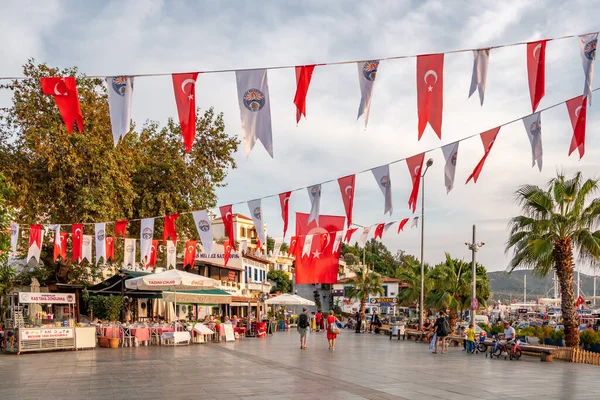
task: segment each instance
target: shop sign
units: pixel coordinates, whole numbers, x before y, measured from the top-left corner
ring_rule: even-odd
[[[370,303],[375,304],[387,303],[392,304],[392,305],[396,303],[397,299],[394,297],[383,297],[379,298],[370,298]]]
[[[73,338],[73,329],[67,328],[54,328],[32,329],[25,329],[21,329],[21,340],[29,340],[52,339]]]
[[[19,292],[19,302],[22,303],[54,304],[75,304],[75,295],[70,293],[46,293],[24,292]]]
[[[236,272],[234,271],[228,271],[228,281],[230,282],[234,282],[236,279]]]
[[[342,289],[336,289],[332,291],[332,295],[336,297],[343,296],[344,294],[344,290]]]
[[[264,284],[256,283],[249,283],[248,282],[247,287],[249,290],[262,291],[269,292],[271,287],[271,285],[270,284],[265,282]]]

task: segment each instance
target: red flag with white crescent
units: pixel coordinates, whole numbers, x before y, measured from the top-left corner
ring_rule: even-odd
[[[152,240],[151,248],[150,251],[150,255],[146,264],[146,269],[151,266],[154,267],[156,266],[156,262],[158,249],[158,240]]]
[[[235,250],[234,232],[232,206],[233,205],[226,205],[219,208],[222,219],[224,226],[225,233],[231,245],[233,250]]]
[[[497,127],[480,134],[485,153],[482,158],[476,166],[471,175],[467,178],[466,185],[472,178],[476,184],[484,164],[492,148],[498,133],[501,127]]]
[[[121,235],[126,238],[126,232],[128,221],[129,220],[120,220],[115,222],[115,235],[117,238],[120,234]]]
[[[381,239],[382,237],[385,225],[385,223],[381,223],[377,225],[374,234],[374,240],[379,239],[377,238]]]
[[[410,218],[404,218],[404,219],[400,221],[398,229],[398,233],[400,233],[404,228],[407,223],[408,223],[409,219]]]
[[[418,195],[422,173],[422,168],[425,152],[406,159],[407,164],[412,181],[413,185],[413,188],[409,198],[408,204],[413,213],[416,211],[416,207],[418,199]]]
[[[573,135],[569,151],[569,156],[577,149],[581,159],[585,152],[586,119],[587,111],[587,99],[582,96],[578,96],[578,97],[568,100],[566,104],[573,129]]]
[[[579,295],[576,301],[576,307],[579,307],[585,303],[585,302],[584,298],[580,295],[580,297]]]
[[[289,206],[289,200],[291,196],[291,191],[287,192],[286,192],[279,194],[280,203],[281,207],[281,214],[284,226],[283,231],[283,237],[285,238],[288,226]]]
[[[67,253],[67,243],[68,233],[64,232],[56,232],[58,238],[54,242],[54,260],[55,262],[60,256],[63,261],[66,261]]]
[[[193,267],[195,263],[196,253],[196,245],[197,245],[196,241],[187,241],[186,243],[186,247],[184,255],[183,266],[186,267],[186,266]]]
[[[290,255],[294,255],[295,253],[296,248],[297,244],[297,236],[293,236],[290,238],[290,242],[288,250],[288,256]]]
[[[531,42],[527,44],[527,65],[529,89],[532,108],[532,112],[535,112],[538,106],[540,101],[545,95],[545,58],[546,44],[547,40],[540,40],[542,41]]]
[[[306,117],[306,98],[315,65],[306,65],[304,66],[296,66],[295,69],[297,88],[294,99],[294,103],[297,109],[296,113],[296,117],[297,125],[302,116]]]
[[[350,175],[338,179],[338,183],[340,188],[347,219],[347,227],[349,228],[352,224],[353,203],[354,199],[355,175]]]
[[[69,134],[71,134],[75,121],[81,133],[83,130],[83,118],[80,106],[75,77],[70,76],[68,77],[54,77],[40,78],[43,93],[47,95],[53,95]]]
[[[418,139],[420,140],[426,127],[428,122],[441,140],[442,129],[443,101],[443,80],[444,54],[431,54],[429,55],[422,55],[417,57],[417,90],[418,112]]]
[[[175,223],[180,214],[173,214],[171,215],[164,216],[164,220],[163,241],[163,245],[166,244],[166,240],[169,238],[174,241],[177,241],[177,236]]]
[[[114,237],[106,237],[106,259],[109,260],[114,260]]]
[[[349,228],[346,232],[345,236],[344,241],[349,244],[353,235],[358,229],[359,228]]]
[[[81,258],[82,254],[83,236],[83,224],[72,224],[72,262],[79,262]]]
[[[224,267],[226,267],[230,258],[232,247],[230,244],[229,240],[228,240],[224,242]]]
[[[195,97],[196,81],[199,73],[185,73],[181,74],[173,74],[172,77],[180,124],[186,153],[190,153],[195,138],[196,130],[196,114]]]

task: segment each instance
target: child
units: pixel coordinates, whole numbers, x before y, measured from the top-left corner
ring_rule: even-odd
[[[467,349],[467,339],[466,328],[463,326],[461,326],[460,329],[460,333],[463,340],[463,351],[466,351]]]
[[[466,332],[467,340],[467,351],[468,353],[473,354],[475,350],[475,334],[474,325],[470,323],[469,328]]]

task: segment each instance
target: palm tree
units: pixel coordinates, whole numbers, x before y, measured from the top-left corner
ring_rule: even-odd
[[[398,302],[399,305],[408,307],[414,304],[418,304],[420,299],[421,279],[421,266],[419,260],[414,259],[412,260],[407,260],[402,268],[397,270],[396,274],[396,278],[402,281],[408,285],[408,287],[400,290],[397,296]],[[425,295],[431,287],[431,279],[429,278],[430,270],[429,266],[425,263],[424,274],[424,289]]]
[[[575,303],[573,279],[573,249],[579,254],[579,263],[600,259],[600,231],[596,230],[600,219],[600,198],[589,198],[599,189],[598,180],[592,179],[584,180],[578,171],[572,178],[568,179],[561,173],[548,182],[546,189],[531,185],[521,186],[516,192],[517,200],[522,210],[522,215],[512,218],[509,225],[511,229],[506,246],[506,252],[513,248],[513,257],[508,268],[512,271],[519,267],[532,269],[537,276],[545,276],[554,268],[559,279],[562,295],[561,307],[565,330],[565,341],[567,346],[576,347],[579,343],[579,326]]]
[[[348,282],[353,286],[347,290],[347,297],[351,300],[360,300],[360,310],[363,315],[365,312],[367,299],[371,295],[378,295],[383,296],[385,293],[382,283],[381,276],[376,273],[370,271],[365,267],[359,267],[355,269],[356,277]]]

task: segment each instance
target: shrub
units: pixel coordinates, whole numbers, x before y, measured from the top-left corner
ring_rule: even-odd
[[[591,345],[593,345],[600,344],[600,334],[591,329],[587,329],[580,333],[580,342],[584,344]]]
[[[552,337],[551,336],[552,332],[554,332],[554,329],[548,326],[543,326],[539,327],[535,328],[536,335],[535,335],[540,341],[542,344],[544,341],[544,339],[548,339]]]
[[[554,330],[550,333],[550,337],[553,341],[558,343],[559,342],[563,340],[564,340],[564,330],[562,329],[558,330]]]
[[[535,328],[533,327],[527,327],[517,332],[517,336],[536,336]]]

